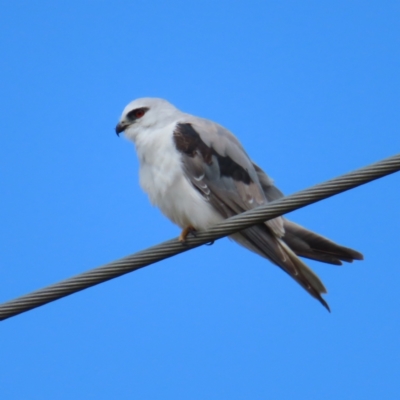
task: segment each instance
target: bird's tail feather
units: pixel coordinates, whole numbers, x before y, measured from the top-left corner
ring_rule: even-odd
[[[288,220],[284,219],[284,225],[285,233],[282,239],[298,256],[300,256],[319,261],[336,265],[342,265],[342,261],[351,262],[354,260],[362,260],[364,255],[352,249],[341,246],[326,238]]]
[[[260,224],[244,230],[231,236],[232,239],[252,251],[268,259],[285,271],[311,295],[315,298],[320,301],[323,306],[330,310],[328,305],[321,295],[327,292],[325,287],[317,275],[300,259],[296,255],[283,240],[275,237],[268,228],[264,224]]]

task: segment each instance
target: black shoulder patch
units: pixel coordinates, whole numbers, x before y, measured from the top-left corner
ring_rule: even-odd
[[[213,164],[213,156],[215,156],[214,160],[216,159],[219,165],[220,172],[221,176],[225,176],[230,177],[235,180],[240,181],[246,184],[250,184],[252,181],[247,171],[228,156],[222,156],[213,149],[205,144],[196,130],[192,126],[190,123],[178,123],[173,134],[174,143],[178,151],[192,158],[198,155],[202,157],[205,163],[209,165]]]
[[[207,146],[201,139],[199,134],[195,130],[192,125],[187,123],[183,124],[179,123],[176,127],[173,135],[176,148],[181,152],[189,156],[189,157],[193,157],[197,154],[201,154],[205,162],[210,165],[212,161],[212,157],[213,153],[212,149]]]

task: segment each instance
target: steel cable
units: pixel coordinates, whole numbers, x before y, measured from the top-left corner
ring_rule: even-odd
[[[186,251],[229,235],[253,225],[276,217],[342,192],[372,181],[400,170],[400,154],[397,155],[306,189],[228,219],[206,231],[197,233],[196,237],[188,237],[187,242],[183,245],[176,238],[91,270],[7,302],[0,305],[0,321],[32,309],[90,287]]]

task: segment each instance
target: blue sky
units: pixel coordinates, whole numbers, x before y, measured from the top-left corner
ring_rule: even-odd
[[[218,1],[168,1],[35,2],[17,1],[4,3],[0,15],[0,128],[2,133],[0,151],[0,301],[5,301],[176,236],[180,231],[151,206],[138,184],[138,165],[133,146],[113,131],[123,107],[134,98],[145,96],[164,97],[185,111],[217,121],[237,134],[253,159],[273,177],[279,188],[288,194],[399,152],[400,103],[400,3],[395,1]],[[312,399],[396,399],[400,390],[399,291],[400,280],[398,243],[400,175],[396,174],[290,214],[290,218],[338,242],[363,252],[365,261],[339,267],[308,262],[327,285],[331,315],[275,266],[224,239],[209,247],[199,248],[0,323],[0,397],[6,399],[178,399]]]

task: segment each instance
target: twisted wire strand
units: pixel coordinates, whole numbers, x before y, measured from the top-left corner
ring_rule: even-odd
[[[330,180],[235,216],[226,220],[206,231],[197,233],[196,237],[188,237],[184,246],[175,238],[128,256],[30,293],[0,305],[0,321],[93,286],[189,250],[229,235],[258,223],[271,219],[369,182],[400,170],[400,154],[399,154]]]

